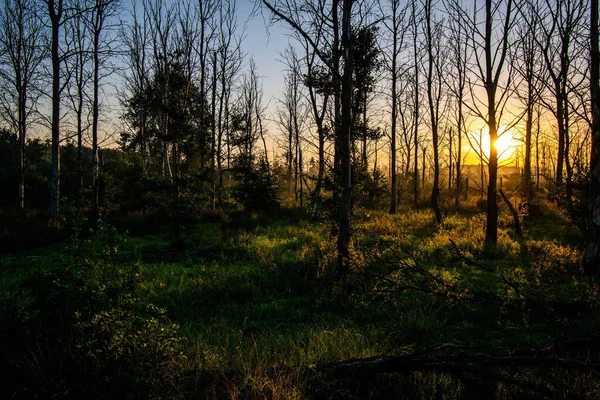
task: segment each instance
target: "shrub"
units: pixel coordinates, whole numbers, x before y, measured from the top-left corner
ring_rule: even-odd
[[[3,322],[10,323],[9,329],[0,329],[0,358],[13,366],[0,380],[0,397],[26,393],[26,397],[75,397],[140,398],[163,397],[173,385],[181,371],[184,359],[178,326],[168,319],[165,311],[135,296],[142,279],[137,264],[115,264],[114,255],[118,247],[122,245],[123,238],[112,229],[104,228],[86,240],[78,239],[73,244],[73,257],[63,257],[58,263],[37,261],[30,269],[28,276],[16,284],[13,293],[19,296],[19,307],[13,307],[12,316],[5,301],[0,301]]]
[[[99,382],[103,387],[100,392],[133,398],[137,397],[142,398],[158,396],[173,386],[183,367],[182,341],[179,336],[179,326],[170,322],[166,316],[165,310],[144,302],[128,294],[119,305],[107,310],[102,310],[87,318],[82,318],[77,324],[79,338],[76,345],[75,356],[86,365],[89,372],[100,378]]]
[[[256,164],[252,158],[241,154],[236,161],[234,169],[234,178],[236,182],[232,195],[237,202],[243,205],[247,211],[271,210],[274,208],[279,208],[280,203],[279,198],[279,189],[277,185],[276,178],[270,173],[267,162],[264,158],[260,158]]]

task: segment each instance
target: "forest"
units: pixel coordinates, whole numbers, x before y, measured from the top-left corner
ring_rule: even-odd
[[[598,0],[0,0],[0,398],[130,399],[600,399],[600,46]],[[281,51],[264,61],[253,35],[257,20]],[[282,76],[262,75],[267,63],[280,64]]]

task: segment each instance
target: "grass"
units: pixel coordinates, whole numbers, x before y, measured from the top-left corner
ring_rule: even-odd
[[[82,319],[85,329],[76,343],[103,343],[94,332],[99,322],[111,325],[142,303],[155,305],[144,321],[133,320],[125,328],[109,328],[126,336],[118,345],[135,353],[145,338],[136,339],[131,327],[153,336],[148,341],[160,361],[181,353],[183,363],[171,374],[205,371],[193,379],[171,381],[168,391],[138,389],[149,397],[226,398],[448,398],[521,398],[532,394],[506,384],[488,385],[487,392],[462,383],[443,373],[416,373],[342,382],[309,379],[295,367],[310,367],[325,362],[382,355],[400,355],[437,343],[484,346],[488,352],[500,354],[507,349],[593,332],[600,326],[597,314],[559,315],[523,308],[500,307],[452,299],[441,292],[436,295],[411,291],[392,293],[383,292],[379,275],[400,285],[406,282],[424,284],[396,265],[418,265],[442,281],[447,289],[464,296],[474,290],[518,300],[515,293],[500,277],[468,264],[456,255],[451,239],[465,256],[493,268],[518,283],[533,286],[558,301],[600,304],[598,281],[583,277],[579,268],[582,238],[556,210],[548,205],[545,217],[528,219],[524,239],[512,234],[510,217],[501,215],[498,249],[491,253],[483,247],[483,215],[451,213],[439,228],[428,210],[401,209],[397,215],[359,210],[355,219],[353,248],[354,272],[348,281],[339,283],[334,273],[336,250],[328,223],[312,223],[288,210],[282,218],[236,215],[229,220],[204,223],[186,232],[185,247],[173,250],[167,236],[155,235],[119,237],[112,232],[60,245],[77,250],[54,258],[24,258],[60,250],[60,246],[0,259],[0,318],[10,327],[21,321],[57,323],[42,318],[45,311],[36,305],[42,295],[26,287],[29,279],[74,269],[85,288],[74,292],[84,293],[103,318]],[[567,398],[586,392],[592,397],[599,394],[596,374],[556,371],[549,375],[528,369],[514,374],[533,374],[534,379],[556,386],[558,395]],[[31,393],[60,392],[66,385],[42,385],[46,371],[66,361],[51,361],[36,367],[40,377],[29,383]],[[43,349],[21,357],[30,367],[35,359],[48,359],[49,349]],[[172,325],[180,344],[174,347],[161,330]],[[0,352],[4,360],[17,359],[19,354],[5,345]],[[0,378],[0,393],[14,394],[15,388]],[[5,342],[13,337],[10,332],[0,330]],[[136,366],[135,361],[121,355],[119,360]],[[148,318],[157,321],[157,327],[145,325]],[[100,383],[88,383],[92,388],[104,388]],[[40,331],[23,338],[40,338]],[[116,367],[111,373],[122,374],[122,366]],[[552,226],[549,215],[561,225]],[[241,377],[226,371],[241,371]],[[149,385],[163,385],[152,380]]]

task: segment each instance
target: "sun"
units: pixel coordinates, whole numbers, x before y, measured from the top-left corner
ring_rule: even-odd
[[[517,133],[512,129],[507,129],[504,125],[498,128],[498,138],[494,145],[497,151],[498,157],[498,162],[506,164],[510,164],[513,162],[513,158],[516,148],[520,145],[517,137]],[[480,145],[483,150],[485,157],[489,159],[490,139],[487,127],[483,127],[481,131],[474,132],[470,132],[471,144],[477,147]],[[468,150],[470,145],[468,143],[465,150]],[[478,149],[475,149],[477,154]]]
[[[494,144],[496,149],[498,153],[498,157],[504,159],[504,158],[509,159],[512,155],[515,149],[515,143],[512,130],[499,130],[499,137]]]

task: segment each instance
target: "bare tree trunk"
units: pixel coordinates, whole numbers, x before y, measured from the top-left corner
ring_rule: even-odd
[[[432,7],[431,0],[426,0],[425,6],[426,22],[426,28],[428,59],[427,86],[427,93],[429,105],[433,150],[434,174],[433,185],[430,203],[438,224],[442,224],[442,214],[438,203],[439,193],[439,176],[440,172],[439,159],[439,139],[438,135],[439,113],[439,94],[433,94],[434,65],[432,19]]]
[[[536,143],[536,191],[539,191],[540,177],[541,170],[540,169],[540,158],[539,147],[540,125],[540,114],[539,109],[538,107],[537,118]]]
[[[391,141],[390,145],[391,163],[391,186],[390,207],[389,214],[395,214],[397,210],[397,175],[396,146],[396,138],[397,134],[396,130],[397,124],[397,109],[398,105],[397,94],[397,87],[398,73],[397,69],[398,47],[398,28],[397,30],[398,9],[399,5],[397,1],[392,1],[392,22],[393,26],[392,31],[392,48],[391,71],[392,86],[391,89],[391,100],[392,104],[391,113]]]
[[[338,268],[343,271],[348,271],[350,267],[350,255],[349,250],[351,230],[351,213],[352,209],[351,186],[351,139],[352,117],[353,71],[353,54],[351,30],[351,21],[352,1],[345,1],[343,4],[342,27],[342,47],[344,63],[344,71],[342,79],[341,108],[342,115],[341,126],[339,132],[341,176],[341,194],[339,212],[338,261]]]
[[[45,43],[42,26],[42,22],[36,4],[31,7],[31,2],[24,0],[4,0],[0,8],[0,63],[3,67],[3,72],[0,77],[3,95],[0,100],[5,111],[16,109],[15,111],[16,117],[13,121],[13,115],[5,115],[11,119],[10,125],[17,130],[18,136],[17,163],[18,172],[17,207],[21,210],[25,208],[25,178],[26,146],[28,123],[28,115],[37,102],[36,94],[31,95],[39,80],[39,67],[45,56],[41,50]],[[12,114],[12,110],[7,113]]]
[[[316,184],[313,193],[312,216],[313,220],[316,217],[317,207],[321,197],[321,192],[325,170],[325,135],[323,122],[327,110],[329,97],[328,93],[324,94],[322,106],[320,113],[318,107],[316,93],[314,87],[308,87],[309,95],[315,122],[317,126],[318,144],[318,168]],[[309,55],[308,46],[306,43],[307,59],[307,68],[308,76],[312,76],[312,71],[314,60],[314,53]]]
[[[528,102],[526,114],[525,148],[524,167],[523,173],[524,177],[524,190],[525,198],[527,202],[531,202],[532,198],[532,184],[531,161],[532,136],[533,116],[533,104]],[[532,94],[531,89],[532,83],[528,82],[529,91],[530,99]]]
[[[83,88],[81,85],[78,89],[78,101],[76,113],[77,135],[77,162],[79,177],[79,186],[78,191],[79,201],[81,201],[83,197],[84,178],[82,152],[83,154],[83,101],[84,99]],[[82,62],[80,72],[82,73],[83,68],[83,64]]]
[[[555,177],[557,186],[562,189],[563,181],[563,175],[565,151],[565,137],[564,114],[563,101],[560,94],[561,92],[559,83],[556,83],[555,87],[556,93],[556,108],[558,131],[558,149],[557,156],[556,173]]]
[[[19,175],[18,198],[18,206],[22,211],[25,207],[25,156],[26,142],[27,126],[26,122],[27,116],[26,110],[27,102],[27,90],[26,85],[24,85],[19,74],[17,74],[18,77],[17,82],[20,87],[18,103],[19,101],[18,114],[19,112],[18,121],[19,128],[18,147],[18,163]]]
[[[449,155],[448,153],[449,158],[448,169],[449,169],[448,174],[448,187],[449,195],[451,195],[453,179],[454,175],[453,174],[453,166],[454,168],[453,159],[453,138],[452,129],[448,129],[449,137]]]
[[[458,32],[456,32],[455,54],[456,60],[458,84],[457,91],[457,108],[457,147],[456,180],[455,187],[456,185],[455,205],[458,206],[460,202],[460,195],[462,183],[462,144],[463,122],[463,99],[465,87],[466,61],[466,54],[462,52],[466,51],[466,43],[463,42],[462,34],[461,33],[464,28],[460,22],[457,25]]]
[[[493,19],[492,14],[492,0],[486,0],[485,11],[486,15],[485,28],[485,86],[487,97],[487,104],[488,126],[490,141],[490,146],[488,168],[487,215],[486,231],[485,240],[486,246],[493,247],[497,246],[498,224],[497,186],[498,158],[497,150],[495,145],[498,139],[498,133],[496,107],[496,93],[499,76],[507,49],[508,33],[507,31],[509,24],[512,5],[512,0],[509,0],[507,6],[504,42],[500,60],[495,74],[493,70],[494,64],[494,53],[492,47],[492,23]]]
[[[92,211],[94,223],[97,224],[100,216],[99,209],[99,152],[98,135],[99,113],[100,66],[100,45],[101,35],[105,27],[106,20],[110,15],[115,4],[115,0],[96,0],[95,6],[93,12],[93,90],[92,113],[92,152],[93,156],[92,171],[92,194],[93,198],[92,205]]]
[[[259,110],[257,110],[257,119],[258,127],[261,139],[263,144],[263,148],[265,155],[265,161],[267,168],[267,172],[269,176],[271,173],[270,164],[268,154],[268,150],[263,128],[262,119],[261,115]]]
[[[222,160],[223,134],[226,133],[223,120],[227,121],[226,116],[228,115],[227,108],[228,103],[227,88],[225,88],[226,76],[224,61],[224,59],[221,64],[221,68],[220,72],[221,76],[221,83],[222,87],[221,91],[221,95],[219,99],[218,124],[218,128],[216,154],[215,154],[217,166],[215,174],[216,173],[218,177],[217,197],[219,206],[222,207],[223,201],[223,177]],[[227,150],[227,167],[229,170],[229,150]],[[229,140],[227,140],[227,146],[229,149]]]
[[[420,104],[419,97],[420,90],[419,85],[419,71],[418,64],[419,66],[417,39],[417,22],[416,20],[417,16],[415,6],[416,1],[412,1],[412,8],[413,38],[413,57],[415,72],[415,87],[414,92],[415,96],[414,113],[414,142],[415,156],[413,184],[414,205],[418,205],[419,193],[418,164],[418,140],[419,118],[419,108]],[[423,168],[422,173],[424,182],[424,172],[425,158],[423,155]]]
[[[210,153],[211,161],[211,190],[210,205],[213,212],[216,208],[216,194],[217,172],[215,162],[215,158],[217,157],[216,144],[217,134],[216,117],[217,119],[216,110],[216,101],[217,79],[217,51],[213,51],[213,80],[212,85],[211,108],[212,112],[211,131],[211,149]],[[220,150],[220,143],[219,148]]]
[[[51,154],[52,174],[50,196],[50,217],[57,220],[60,210],[59,206],[60,190],[60,118],[61,70],[60,66],[61,60],[59,49],[60,40],[59,33],[63,15],[63,0],[46,0],[51,24],[51,52],[52,74],[52,106],[51,129],[52,140],[51,149]]]
[[[592,120],[592,145],[590,167],[591,176],[590,189],[590,211],[588,225],[587,244],[584,259],[584,271],[588,274],[598,274],[600,271],[600,57],[598,23],[598,0],[591,0],[591,11],[590,34],[591,47],[590,70],[591,98]]]
[[[423,146],[421,147],[422,153],[422,159],[421,178],[421,185],[424,186],[425,182],[426,161],[426,150],[425,146]]]
[[[368,139],[367,112],[367,108],[366,99],[367,95],[365,94],[363,109],[363,122],[364,126],[363,129],[362,148],[362,152],[361,156],[363,167],[368,170]]]
[[[479,135],[480,157],[479,155],[480,163],[480,199],[484,199],[485,189],[485,174],[484,167],[483,150],[482,146],[483,138],[483,133],[480,129]]]
[[[294,150],[294,140],[293,136],[292,119],[290,115],[288,130],[288,143],[287,166],[288,172],[287,170],[288,176],[288,193],[290,196],[295,193],[294,188],[294,161],[293,163],[294,157],[293,158]]]
[[[565,73],[562,86],[563,89],[562,96],[564,100],[564,127],[565,131],[564,146],[564,153],[566,174],[565,185],[565,198],[567,210],[572,213],[574,208],[573,201],[573,188],[572,184],[573,170],[570,155],[570,147],[571,143],[570,134],[569,102],[567,90],[567,77]]]

